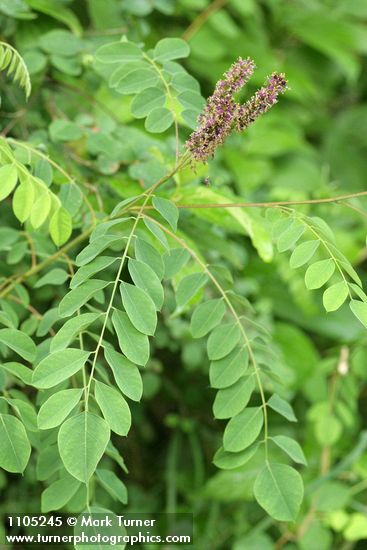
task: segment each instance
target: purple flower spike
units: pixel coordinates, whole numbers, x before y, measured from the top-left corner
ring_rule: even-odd
[[[262,88],[258,90],[252,98],[243,105],[237,104],[234,99],[234,94],[242,88],[253,74],[255,63],[249,58],[245,59],[239,58],[224,75],[222,80],[217,83],[213,95],[207,100],[207,104],[198,119],[198,128],[191,135],[185,145],[194,161],[206,162],[209,158],[213,156],[217,147],[223,143],[227,137],[235,128],[239,131],[245,130],[263,113],[276,103],[279,94],[286,92],[287,84],[284,74],[273,73]]]
[[[234,100],[233,94],[241,88],[246,83],[253,73],[254,67],[254,62],[250,59],[244,60],[240,57],[224,75],[222,79],[217,84],[213,94],[208,100],[203,112],[198,119],[199,128],[192,133],[186,144],[187,148],[196,161],[206,162],[209,158],[213,156],[217,147],[223,143],[234,127],[237,104]]]
[[[284,93],[287,89],[287,82],[284,74],[273,73],[267,80],[266,84],[256,92],[254,96],[243,105],[238,108],[237,119],[237,127],[238,131],[243,131],[249,127],[259,116],[269,110],[277,102],[279,94]]]

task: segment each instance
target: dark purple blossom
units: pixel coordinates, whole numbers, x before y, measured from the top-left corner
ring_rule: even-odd
[[[190,151],[195,160],[204,162],[213,155],[217,147],[222,144],[233,128],[237,109],[237,104],[234,99],[233,94],[241,88],[252,75],[254,68],[254,62],[250,59],[244,60],[239,58],[224,75],[222,79],[217,84],[213,94],[208,100],[203,112],[198,119],[199,126],[191,135],[186,144],[187,149]]]
[[[287,82],[284,74],[273,73],[267,80],[265,85],[261,88],[243,105],[239,106],[236,119],[237,119],[237,128],[239,131],[243,131],[249,127],[259,116],[267,111],[277,102],[279,94],[285,92],[287,88]]]
[[[254,62],[249,58],[245,60],[239,58],[224,75],[222,80],[217,83],[213,95],[209,98],[205,107],[198,119],[198,127],[191,135],[186,143],[186,147],[195,161],[206,162],[214,153],[218,146],[222,144],[231,132],[235,129],[243,131],[263,113],[276,103],[278,95],[287,89],[287,83],[284,74],[273,73],[267,80],[265,86],[258,90],[252,98],[243,105],[236,103],[233,95],[244,86],[253,73],[255,66]]]

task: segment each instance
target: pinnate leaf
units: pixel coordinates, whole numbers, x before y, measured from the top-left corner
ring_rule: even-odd
[[[130,259],[128,263],[128,267],[130,275],[135,285],[147,293],[153,301],[157,310],[160,310],[163,304],[164,298],[164,291],[160,280],[153,269],[147,264],[138,260]]]
[[[73,289],[63,297],[59,305],[59,313],[61,317],[68,317],[72,315],[87,302],[98,292],[107,286],[109,282],[103,280],[93,279],[88,281]]]
[[[310,261],[316,252],[320,244],[320,240],[313,240],[307,241],[302,243],[296,247],[292,253],[290,260],[290,268],[296,268],[300,267]]]
[[[361,301],[355,300],[351,300],[350,304],[350,308],[353,313],[362,324],[367,328],[367,303]]]
[[[148,337],[140,332],[133,326],[126,313],[118,310],[115,310],[112,315],[112,322],[116,332],[121,350],[127,358],[131,360],[135,364],[143,366],[146,364],[149,358],[149,352],[150,350]]]
[[[306,459],[302,450],[298,442],[291,438],[283,435],[275,436],[271,438],[277,446],[281,448],[286,454],[292,458],[295,462],[306,465],[307,463]]]
[[[217,326],[211,333],[208,339],[207,346],[208,357],[212,360],[218,360],[228,355],[237,344],[240,338],[240,330],[237,323],[231,322]]]
[[[70,348],[63,350],[54,352],[46,356],[37,366],[34,371],[32,381],[33,385],[40,389],[50,388],[69,378],[81,369],[85,364],[89,356],[90,352],[75,348]]]
[[[157,322],[157,316],[154,302],[146,292],[140,288],[128,283],[122,282],[120,286],[120,291],[123,305],[130,320],[136,329],[144,334],[153,335],[155,331]]]
[[[164,63],[171,60],[176,59],[188,57],[190,52],[190,48],[188,44],[183,40],[178,38],[164,38],[156,44],[154,51],[154,58],[161,63]]]
[[[21,473],[24,471],[29,459],[31,451],[31,447],[27,435],[26,431],[21,421],[12,415],[6,414],[0,414],[0,439],[1,443],[0,448],[0,467],[9,472],[17,473]]]
[[[275,463],[267,463],[257,476],[254,487],[254,495],[257,501],[264,510],[272,517],[278,521],[295,521],[297,517],[303,497],[304,491],[302,479],[299,473],[291,467],[287,465]]]
[[[11,164],[6,164],[0,168],[0,201],[4,199],[12,192],[15,187],[17,183],[18,178],[18,174],[15,165]]]
[[[278,395],[274,393],[268,401],[268,406],[291,422],[297,422],[297,419],[294,413],[293,409],[290,404]]]
[[[331,277],[335,270],[335,263],[333,259],[324,259],[316,262],[309,266],[306,272],[305,277],[305,282],[306,286],[309,290],[313,289],[317,289],[324,285]]]
[[[348,285],[344,280],[331,286],[324,292],[323,297],[323,304],[325,308],[328,312],[334,311],[340,308],[347,298],[349,293]]]
[[[230,452],[237,452],[242,451],[251,445],[256,439],[260,433],[264,422],[262,407],[250,407],[245,409],[240,413],[233,417],[228,423],[224,433],[223,441],[224,449]]]
[[[112,430],[119,435],[126,436],[131,426],[131,415],[129,407],[123,396],[115,389],[99,381],[95,381],[95,397],[104,417]]]
[[[225,312],[225,306],[222,299],[216,299],[214,300],[209,300],[199,305],[195,310],[191,318],[190,329],[194,338],[200,338],[206,335],[220,323]]]
[[[219,390],[214,401],[213,408],[214,417],[218,419],[225,419],[233,417],[242,411],[249,401],[255,386],[255,384],[253,376],[246,376],[242,377],[230,387]]]
[[[140,401],[142,395],[143,389],[142,379],[139,370],[136,365],[135,365],[120,353],[117,352],[111,348],[105,348],[105,357],[113,372],[117,385],[123,394],[135,401]]]
[[[67,389],[55,393],[49,397],[41,407],[38,414],[38,427],[44,430],[53,428],[61,424],[73,409],[79,402],[83,391],[82,389]]]
[[[58,446],[61,459],[67,471],[73,476],[84,483],[87,483],[96,469],[98,463],[102,457],[110,438],[110,430],[106,421],[93,413],[89,412],[83,412],[66,420],[62,425],[58,434]]]

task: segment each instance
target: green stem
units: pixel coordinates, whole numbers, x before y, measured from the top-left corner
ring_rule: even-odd
[[[260,370],[257,364],[256,358],[250,343],[250,341],[239,317],[228,297],[225,291],[216,278],[197,254],[187,245],[185,241],[180,238],[155,219],[143,214],[141,215],[153,222],[180,244],[183,248],[187,250],[191,256],[200,266],[207,275],[222,296],[230,312],[239,328],[246,346],[248,350],[250,361],[254,369],[256,379],[260,394],[262,404],[264,421],[264,435],[265,459],[268,460],[268,423],[267,404],[260,374]]]

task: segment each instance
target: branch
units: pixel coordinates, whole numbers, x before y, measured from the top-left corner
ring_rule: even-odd
[[[214,13],[220,9],[225,6],[225,5],[230,0],[214,0],[207,8],[198,15],[185,31],[181,37],[187,41],[189,41],[192,37],[205,23],[210,16]]]
[[[331,203],[358,197],[367,196],[367,191],[362,191],[356,193],[340,195],[321,199],[311,199],[295,201],[258,202],[249,202],[227,203],[190,204],[175,204],[179,208],[188,208],[186,209],[205,208],[209,209],[216,208],[239,208],[262,207],[274,207],[290,205]]]

